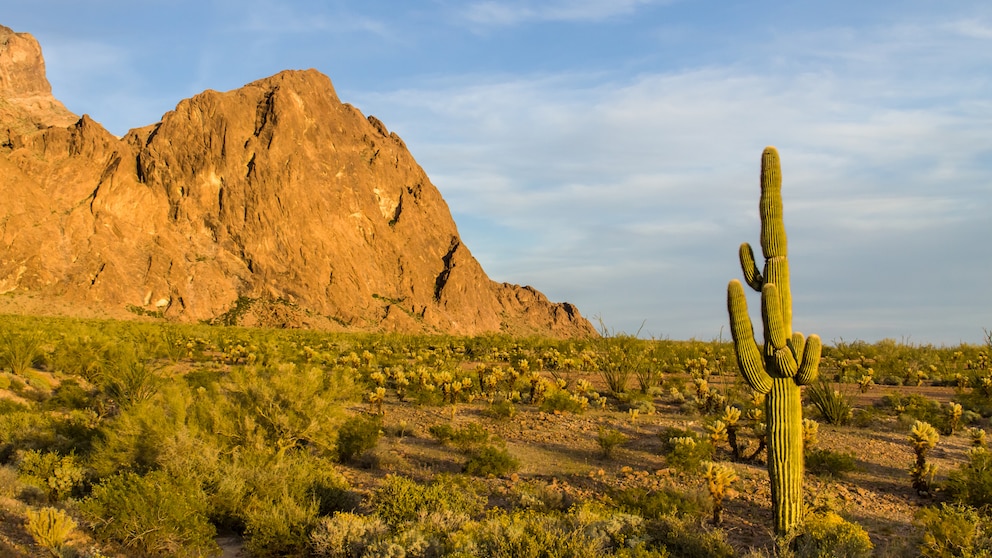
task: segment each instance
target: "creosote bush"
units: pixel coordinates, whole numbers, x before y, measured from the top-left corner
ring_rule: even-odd
[[[361,415],[355,415],[345,420],[339,428],[337,442],[337,452],[339,460],[343,462],[350,461],[365,452],[374,448],[377,444],[382,434],[382,420],[380,415],[365,416]]]
[[[471,451],[463,470],[470,475],[482,477],[503,477],[518,470],[520,465],[519,461],[511,455],[506,448],[488,444]]]
[[[127,473],[109,478],[94,488],[90,497],[81,503],[81,510],[99,536],[120,543],[126,548],[146,556],[161,556],[194,557],[214,552],[217,547],[214,541],[215,530],[207,517],[208,504],[206,495],[199,486],[189,481],[175,478],[162,471],[154,471],[145,476]]]
[[[987,516],[979,513],[977,509],[965,505],[943,503],[938,507],[929,506],[920,509],[915,515],[914,523],[921,531],[918,549],[920,558],[973,557],[992,556],[992,527]]]
[[[810,473],[820,476],[833,477],[837,478],[842,477],[847,473],[857,470],[857,458],[853,453],[847,452],[840,452],[823,448],[809,450],[805,453],[806,467]]]
[[[616,449],[626,443],[629,439],[625,434],[614,428],[609,428],[601,427],[598,432],[597,437],[597,442],[601,449],[604,458],[608,459],[612,459]]]

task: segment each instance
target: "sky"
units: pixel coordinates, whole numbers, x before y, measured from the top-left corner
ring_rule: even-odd
[[[34,35],[42,45],[53,92],[73,113],[88,114],[116,135],[157,121],[180,101],[207,89],[227,91],[286,69],[315,68],[330,77],[340,98],[398,133],[448,203],[465,244],[494,280],[534,286],[554,301],[569,301],[604,331],[662,339],[728,339],[727,281],[742,276],[736,252],[741,241],[757,246],[760,155],[764,146],[775,145],[781,154],[796,330],[819,334],[825,343],[889,340],[918,345],[982,344],[992,325],[992,4],[985,0],[844,0],[824,1],[604,0],[4,0],[0,24]],[[755,292],[749,299],[754,320],[761,302]]]

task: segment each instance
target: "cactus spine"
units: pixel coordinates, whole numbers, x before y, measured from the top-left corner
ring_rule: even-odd
[[[761,314],[763,322],[764,346],[760,348],[755,339],[742,283],[735,279],[728,286],[728,306],[733,340],[739,368],[750,387],[758,393],[765,394],[768,444],[768,464],[776,534],[784,535],[798,525],[802,515],[803,435],[800,386],[808,384],[816,378],[822,345],[817,334],[805,339],[801,333],[792,331],[792,311],[786,236],[783,218],[780,163],[777,149],[767,146],[762,155],[759,212],[761,223],[760,243],[765,261],[763,272],[758,269],[751,246],[747,242],[740,245],[739,255],[745,280],[750,287],[761,293]]]

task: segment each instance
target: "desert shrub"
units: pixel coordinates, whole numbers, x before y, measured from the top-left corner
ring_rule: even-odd
[[[850,522],[833,512],[826,512],[809,515],[798,528],[790,544],[792,550],[797,558],[872,558],[873,546],[866,530],[858,524]]]
[[[283,455],[301,450],[323,457],[334,456],[339,427],[344,418],[343,402],[356,398],[358,391],[349,375],[337,370],[326,371],[313,366],[298,367],[292,364],[235,367],[215,381],[203,378],[209,384],[196,388],[193,403],[182,413],[190,415],[193,424],[223,448],[253,453]]]
[[[340,427],[338,432],[337,447],[338,459],[343,462],[349,461],[376,446],[382,433],[382,426],[381,417],[377,415],[368,416],[356,415],[345,420]]]
[[[524,509],[530,509],[543,512],[558,511],[564,511],[572,503],[572,499],[558,484],[552,484],[539,480],[522,480],[511,485],[509,496],[510,500],[514,507]]]
[[[315,525],[319,516],[354,509],[357,505],[356,496],[330,460],[302,451],[293,451],[280,456],[271,451],[267,453],[249,452],[223,459],[199,475],[204,485],[210,487],[208,514],[213,523],[231,530],[245,532],[253,553],[267,555],[284,551],[296,551],[306,545],[308,533]]]
[[[565,390],[552,390],[543,400],[540,406],[540,410],[546,412],[567,412],[575,414],[580,414],[588,407],[588,399],[583,396],[575,395]]]
[[[102,390],[115,404],[125,409],[152,398],[158,390],[162,380],[156,371],[133,354],[126,354],[120,356],[113,364],[108,371],[101,376],[99,380]]]
[[[67,541],[77,526],[75,522],[64,510],[48,507],[37,510],[27,510],[26,530],[38,545],[50,551],[54,556],[59,557],[63,555],[63,550]]]
[[[509,419],[514,417],[517,413],[517,409],[511,401],[504,399],[495,401],[483,411],[484,415],[490,418],[497,419]]]
[[[462,451],[468,451],[489,442],[490,434],[481,424],[474,422],[470,422],[457,429],[446,423],[433,425],[428,429],[429,433],[442,444],[450,442]]]
[[[701,440],[694,436],[687,436],[667,439],[666,447],[670,448],[665,455],[669,465],[684,472],[695,472],[701,470],[703,463],[712,460],[714,451],[713,445],[708,440]]]
[[[805,465],[808,472],[821,476],[840,477],[847,473],[857,469],[857,461],[856,456],[852,453],[844,453],[826,449],[813,449],[805,452]]]
[[[108,478],[93,489],[91,496],[82,502],[80,509],[98,536],[115,541],[145,556],[200,556],[216,550],[215,530],[207,519],[207,497],[200,487],[186,480],[175,478],[161,471],[154,471],[145,476],[127,473]]]
[[[450,442],[454,436],[454,429],[449,423],[441,423],[439,424],[431,425],[428,429],[429,434],[439,442],[443,444]]]
[[[363,516],[348,512],[338,512],[329,517],[323,517],[310,535],[310,549],[314,556],[325,558],[362,558],[365,554],[366,549],[377,540],[383,539],[388,534],[388,528],[378,516]]]
[[[602,451],[604,458],[611,460],[616,449],[626,443],[629,439],[626,435],[614,428],[600,428],[597,435],[597,441]]]
[[[665,548],[671,556],[682,558],[730,558],[735,554],[732,546],[726,541],[722,531],[706,528],[697,521],[669,515],[665,515],[651,521],[647,525],[647,533],[657,545]]]
[[[536,558],[540,557],[573,558],[583,558],[591,556],[605,556],[604,542],[585,530],[576,528],[574,516],[553,514],[543,514],[530,511],[518,511],[510,513],[497,513],[476,524],[469,525],[454,537],[454,556],[483,556],[491,558]]]
[[[35,486],[46,492],[50,500],[56,501],[66,499],[79,491],[83,484],[85,477],[85,471],[73,455],[62,456],[55,452],[44,453],[34,450],[29,450],[22,453],[19,460],[18,467],[22,482]]]
[[[5,465],[0,465],[0,498],[15,498],[21,490],[21,486],[17,470],[13,466]]]
[[[701,518],[708,513],[709,504],[701,492],[681,492],[671,488],[649,490],[644,488],[629,488],[612,494],[611,497],[620,509],[626,510],[649,519],[656,519],[666,516],[670,516],[691,519]]]
[[[465,472],[474,476],[485,477],[489,476],[500,477],[510,474],[519,469],[520,463],[506,449],[489,444],[470,451],[468,460],[464,467]]]
[[[7,461],[16,449],[33,449],[46,450],[55,447],[59,440],[56,429],[56,419],[48,414],[33,412],[24,407],[20,410],[0,414],[0,460]]]
[[[68,379],[62,381],[56,389],[51,397],[45,401],[45,408],[52,409],[84,409],[90,406],[93,401],[93,397],[74,380]]]
[[[310,533],[317,523],[319,504],[314,499],[299,498],[290,487],[284,487],[281,491],[266,494],[250,495],[243,513],[246,539],[245,547],[253,556],[260,557],[298,555],[308,546]]]
[[[109,420],[103,421],[99,430],[99,436],[94,442],[87,462],[98,478],[109,476],[123,470],[129,470],[142,474],[157,468],[162,451],[168,439],[174,436],[176,432],[184,431],[188,408],[193,397],[181,383],[164,385],[151,399],[138,402],[128,407]],[[224,429],[216,428],[216,433],[224,433]]]
[[[829,382],[822,380],[808,385],[805,394],[824,420],[831,424],[844,425],[851,418],[852,408],[850,396],[843,391],[840,387],[834,388]]]
[[[940,403],[918,394],[890,394],[882,397],[881,407],[891,409],[904,423],[910,423],[917,420],[929,423],[941,431],[945,431],[948,425],[948,415],[942,408]]]
[[[20,412],[27,411],[29,407],[25,404],[11,399],[4,398],[0,398],[0,416]],[[8,377],[4,373],[0,372],[0,382]],[[0,389],[4,389],[1,385]]]
[[[968,461],[949,473],[946,489],[955,501],[978,508],[982,508],[992,505],[992,452],[983,447],[975,447],[968,451]]]
[[[82,377],[89,381],[94,381],[102,372],[108,361],[106,346],[103,342],[89,338],[69,338],[57,343],[50,357],[51,366],[54,371]]]
[[[391,527],[415,521],[420,517],[438,513],[447,514],[453,513],[462,516],[462,522],[481,514],[487,499],[480,494],[475,486],[466,480],[457,477],[443,476],[437,478],[433,483],[426,485],[405,477],[389,475],[370,496],[369,505],[375,514]]]
[[[992,530],[988,520],[975,509],[964,505],[943,503],[938,507],[924,507],[915,514],[914,525],[921,530],[918,550],[921,558],[938,558],[992,556]]]

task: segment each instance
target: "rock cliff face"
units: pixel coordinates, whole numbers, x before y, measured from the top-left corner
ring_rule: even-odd
[[[38,45],[31,36],[0,29],[0,291],[154,314],[182,321],[208,320],[247,325],[310,327],[370,331],[540,334],[562,336],[595,335],[595,330],[570,303],[552,303],[535,289],[491,281],[460,239],[444,200],[397,136],[378,120],[339,100],[329,79],[315,70],[287,71],[226,93],[207,91],[184,101],[155,124],[130,131],[123,139],[115,137],[86,115],[78,119],[52,98]]]

